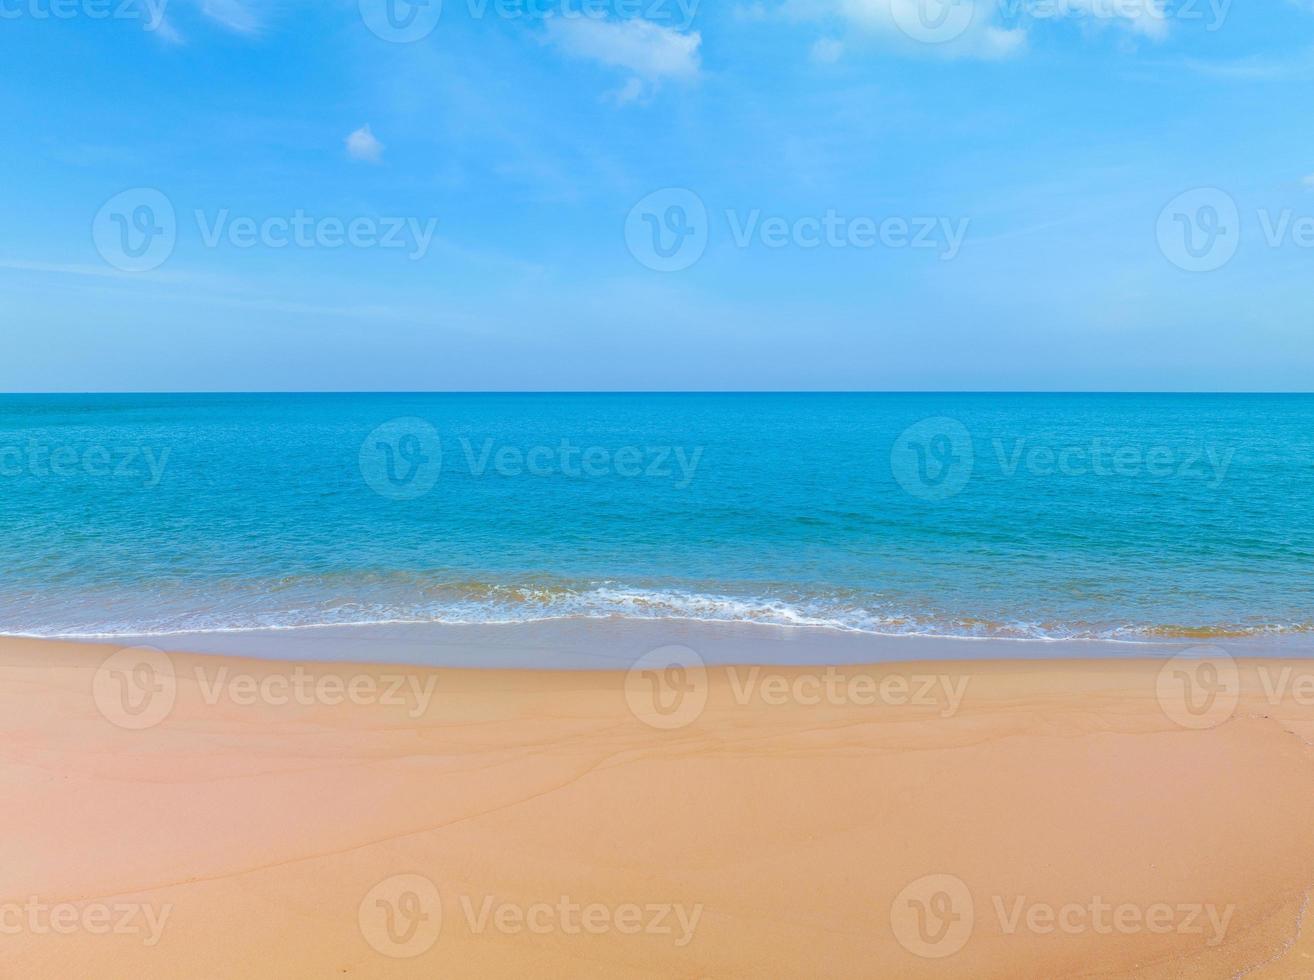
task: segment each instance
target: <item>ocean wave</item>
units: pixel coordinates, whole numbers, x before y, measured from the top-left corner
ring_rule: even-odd
[[[404,585],[385,576],[373,580],[258,583],[228,583],[200,592],[130,596],[70,597],[65,603],[48,593],[0,598],[0,633],[21,636],[85,639],[382,625],[506,625],[572,619],[678,620],[833,630],[883,636],[930,636],[950,638],[1004,638],[1041,641],[1082,639],[1135,642],[1171,639],[1218,640],[1265,634],[1314,632],[1314,623],[1196,625],[1031,621],[1016,618],[956,615],[938,611],[909,611],[886,597],[849,592],[816,594],[712,591],[605,583],[570,584],[539,582],[512,584],[472,581]]]

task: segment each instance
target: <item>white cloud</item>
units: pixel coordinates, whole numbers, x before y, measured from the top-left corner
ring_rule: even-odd
[[[246,3],[239,0],[202,0],[201,9],[206,16],[230,30],[238,33],[249,34],[258,32],[261,26],[260,20]]]
[[[630,77],[622,87],[611,95],[612,100],[621,105],[642,101],[648,92],[644,82],[637,77]]]
[[[1004,28],[990,22],[1000,5],[992,0],[831,0],[831,13],[839,15],[860,31],[892,40],[909,49],[918,49],[945,57],[995,59],[1007,58],[1018,53],[1025,47],[1027,36],[1024,27]],[[795,4],[795,11],[820,12],[820,6],[815,3]]]
[[[1045,0],[1045,2],[1031,4],[1033,15],[1051,8],[1055,11],[1054,19],[1065,17],[1083,20],[1087,19],[1101,24],[1117,24],[1137,34],[1157,40],[1167,36],[1169,29],[1169,14],[1166,7],[1166,0],[1058,0]]]
[[[384,145],[372,134],[371,127],[367,124],[347,135],[344,141],[348,155],[354,159],[374,163],[380,163]]]
[[[558,16],[547,19],[548,40],[567,54],[631,73],[630,77],[612,97],[622,103],[639,101],[665,80],[685,81],[694,79],[699,75],[701,35],[697,31],[685,33],[638,18],[618,20]]]
[[[864,36],[875,38],[909,52],[918,51],[929,55],[953,58],[1004,59],[1024,52],[1031,32],[1041,25],[1069,22],[1087,28],[1118,26],[1131,38],[1161,40],[1169,34],[1172,13],[1168,0],[783,0],[770,10],[778,17],[833,25],[837,20],[850,26],[849,38],[821,38],[811,46],[812,59],[823,62],[837,58],[840,45]],[[759,18],[768,15],[760,0],[738,10],[744,18]],[[1212,0],[1211,10],[1221,10],[1214,17],[1222,17],[1231,0]]]
[[[1314,189],[1314,174],[1310,174],[1302,178],[1302,182],[1305,187],[1312,189]]]
[[[1026,30],[1021,28],[1006,29],[993,26],[987,26],[981,31],[974,54],[989,59],[999,59],[1011,57],[1022,52],[1026,48],[1028,37]]]

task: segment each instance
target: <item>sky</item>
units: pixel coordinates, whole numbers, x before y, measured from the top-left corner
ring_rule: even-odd
[[[0,142],[0,391],[465,390],[1310,390],[1314,370],[1314,0],[657,0],[0,0],[3,136]]]

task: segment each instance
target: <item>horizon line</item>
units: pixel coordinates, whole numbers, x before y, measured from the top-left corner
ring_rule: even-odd
[[[1314,391],[1293,389],[1252,390],[1196,389],[838,389],[819,388],[815,389],[166,389],[144,390],[56,390],[0,391],[0,397],[55,396],[256,395],[596,395],[1184,395],[1313,395]]]

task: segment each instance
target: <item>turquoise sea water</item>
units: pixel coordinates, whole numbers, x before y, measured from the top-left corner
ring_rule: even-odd
[[[673,617],[825,626],[879,633],[1127,639],[1310,631],[1314,620],[1314,396],[877,394],[386,395],[0,396],[0,632],[45,635],[109,635],[353,623],[523,621],[564,616]]]

